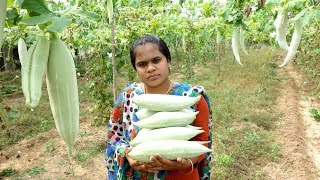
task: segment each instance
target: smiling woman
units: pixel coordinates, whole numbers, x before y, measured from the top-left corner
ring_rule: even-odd
[[[127,84],[116,100],[108,125],[108,137],[106,153],[106,162],[108,170],[108,179],[148,179],[185,180],[210,179],[211,153],[207,153],[196,157],[186,158],[178,158],[174,160],[166,159],[160,155],[156,154],[150,158],[151,162],[145,163],[136,160],[128,155],[132,148],[128,142],[134,139],[141,129],[133,124],[139,120],[135,113],[141,108],[132,102],[133,97],[143,94],[160,94],[182,96],[196,97],[200,95],[200,100],[190,108],[195,111],[200,111],[191,125],[200,127],[204,132],[194,137],[191,141],[209,141],[208,147],[211,148],[211,114],[209,98],[205,95],[203,86],[196,86],[185,83],[172,82],[169,77],[170,73],[171,57],[170,52],[165,42],[156,36],[146,35],[135,40],[132,44],[130,50],[130,55],[132,66],[136,71],[141,82],[135,82]]]

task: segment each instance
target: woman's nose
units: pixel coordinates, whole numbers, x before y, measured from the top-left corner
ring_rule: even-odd
[[[147,67],[147,71],[148,73],[152,72],[156,69],[154,64],[150,63]]]

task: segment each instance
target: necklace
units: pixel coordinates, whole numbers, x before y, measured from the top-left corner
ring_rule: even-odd
[[[171,90],[173,86],[173,84],[169,79],[169,86],[167,92],[164,94],[169,94],[169,93]],[[143,83],[142,82],[143,86],[143,91],[146,95],[147,94],[146,87],[147,86]]]

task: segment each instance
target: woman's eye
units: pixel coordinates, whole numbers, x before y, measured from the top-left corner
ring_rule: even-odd
[[[153,59],[153,63],[158,63],[160,60],[161,59]]]
[[[137,66],[142,67],[146,66],[146,63],[145,62],[141,62],[137,64],[139,65]]]

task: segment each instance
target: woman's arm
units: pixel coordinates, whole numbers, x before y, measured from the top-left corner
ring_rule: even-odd
[[[209,117],[209,108],[207,103],[203,95],[201,93],[201,98],[198,102],[196,108],[197,112],[198,110],[199,112],[197,115],[195,120],[194,120],[192,125],[194,126],[201,127],[205,132],[202,133],[193,138],[192,141],[206,141],[210,140],[208,138],[210,134],[209,129],[209,125],[208,121]],[[205,154],[198,156],[198,162],[202,161],[205,156]],[[204,145],[208,147],[208,144],[204,144]]]

